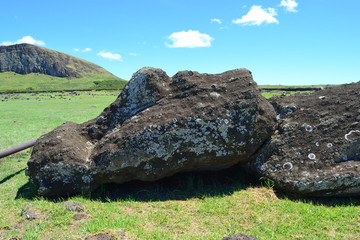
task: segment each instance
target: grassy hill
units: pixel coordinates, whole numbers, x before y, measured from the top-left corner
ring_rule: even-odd
[[[64,90],[102,89],[120,89],[128,82],[114,75],[97,65],[79,58],[57,51],[28,44],[19,44],[10,46],[0,46],[0,92],[11,91],[29,91]]]

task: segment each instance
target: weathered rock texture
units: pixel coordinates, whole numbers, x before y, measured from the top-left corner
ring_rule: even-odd
[[[249,164],[261,175],[272,179],[278,187],[285,189],[290,192],[314,196],[347,196],[360,194],[360,87],[360,83],[356,83],[328,88],[311,94],[304,94],[270,99],[278,114],[279,123],[278,130],[259,152],[256,159]]]
[[[74,78],[89,77],[95,75],[102,75],[100,74],[112,75],[108,72],[99,66],[81,59],[67,54],[44,48],[28,44],[16,44],[18,45],[4,46],[0,46],[0,72],[13,72],[21,74],[38,73],[59,77]]]
[[[58,195],[73,194],[93,189],[104,183],[112,182],[121,183],[136,179],[147,181],[156,180],[183,171],[201,169],[220,169],[229,167],[239,162],[247,162],[273,133],[275,129],[276,115],[270,103],[261,96],[260,92],[252,78],[251,72],[245,69],[239,69],[215,75],[203,74],[190,71],[179,72],[171,78],[161,69],[143,68],[136,73],[115,102],[110,105],[100,116],[84,124],[66,123],[42,137],[36,143],[31,158],[28,163],[27,174],[32,182],[39,186],[38,193],[42,195]]]

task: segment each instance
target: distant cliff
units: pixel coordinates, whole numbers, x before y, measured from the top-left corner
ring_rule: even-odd
[[[20,74],[39,73],[57,77],[70,78],[77,78],[97,76],[98,77],[103,74],[108,76],[112,75],[113,78],[118,78],[99,66],[76,57],[64,53],[28,44],[16,44],[18,45],[6,46],[0,46],[0,72],[14,72]]]

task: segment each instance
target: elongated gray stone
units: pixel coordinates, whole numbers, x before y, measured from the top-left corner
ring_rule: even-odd
[[[38,194],[47,196],[75,194],[94,189],[101,184],[110,182],[121,183],[133,180],[153,181],[179,172],[192,170],[223,169],[241,162],[247,162],[252,156],[274,132],[276,119],[275,111],[269,102],[262,97],[257,85],[252,78],[251,72],[245,69],[238,69],[218,74],[202,74],[190,71],[177,72],[171,79],[162,69],[144,68],[135,73],[116,101],[103,111],[100,116],[83,124],[65,123],[53,131],[39,138],[35,145],[26,173],[38,187]]]

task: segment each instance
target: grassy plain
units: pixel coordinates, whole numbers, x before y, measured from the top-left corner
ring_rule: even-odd
[[[36,73],[32,73],[24,75],[11,72],[2,72],[0,75],[0,92],[11,92],[34,91],[52,91],[73,90],[109,89],[122,89],[128,81],[126,81],[110,74],[104,73],[97,75],[93,73],[91,77],[73,78],[71,79],[56,77],[48,75]]]
[[[242,233],[253,235],[261,239],[360,239],[360,199],[296,199],[291,196],[273,189],[270,182],[260,182],[250,176],[239,167],[217,172],[203,173],[185,173],[152,183],[133,182],[119,185],[107,184],[94,191],[77,196],[62,198],[45,198],[36,196],[36,187],[29,183],[25,173],[26,163],[30,155],[29,150],[0,160],[0,239],[79,239],[93,233],[123,231],[130,239],[221,239],[226,236]],[[96,91],[91,92],[82,92],[78,95],[67,93],[53,93],[6,95],[0,95],[0,149],[4,149],[36,138],[66,121],[83,122],[98,115],[109,104],[116,98],[117,92]],[[60,204],[66,201],[78,201],[83,203],[87,218],[78,221],[74,219],[77,213],[65,210]],[[41,217],[32,221],[21,216],[22,209],[30,204],[41,213]]]
[[[287,90],[296,89],[300,89],[317,88],[325,88],[333,85],[259,85],[259,88],[277,89],[289,89]]]

